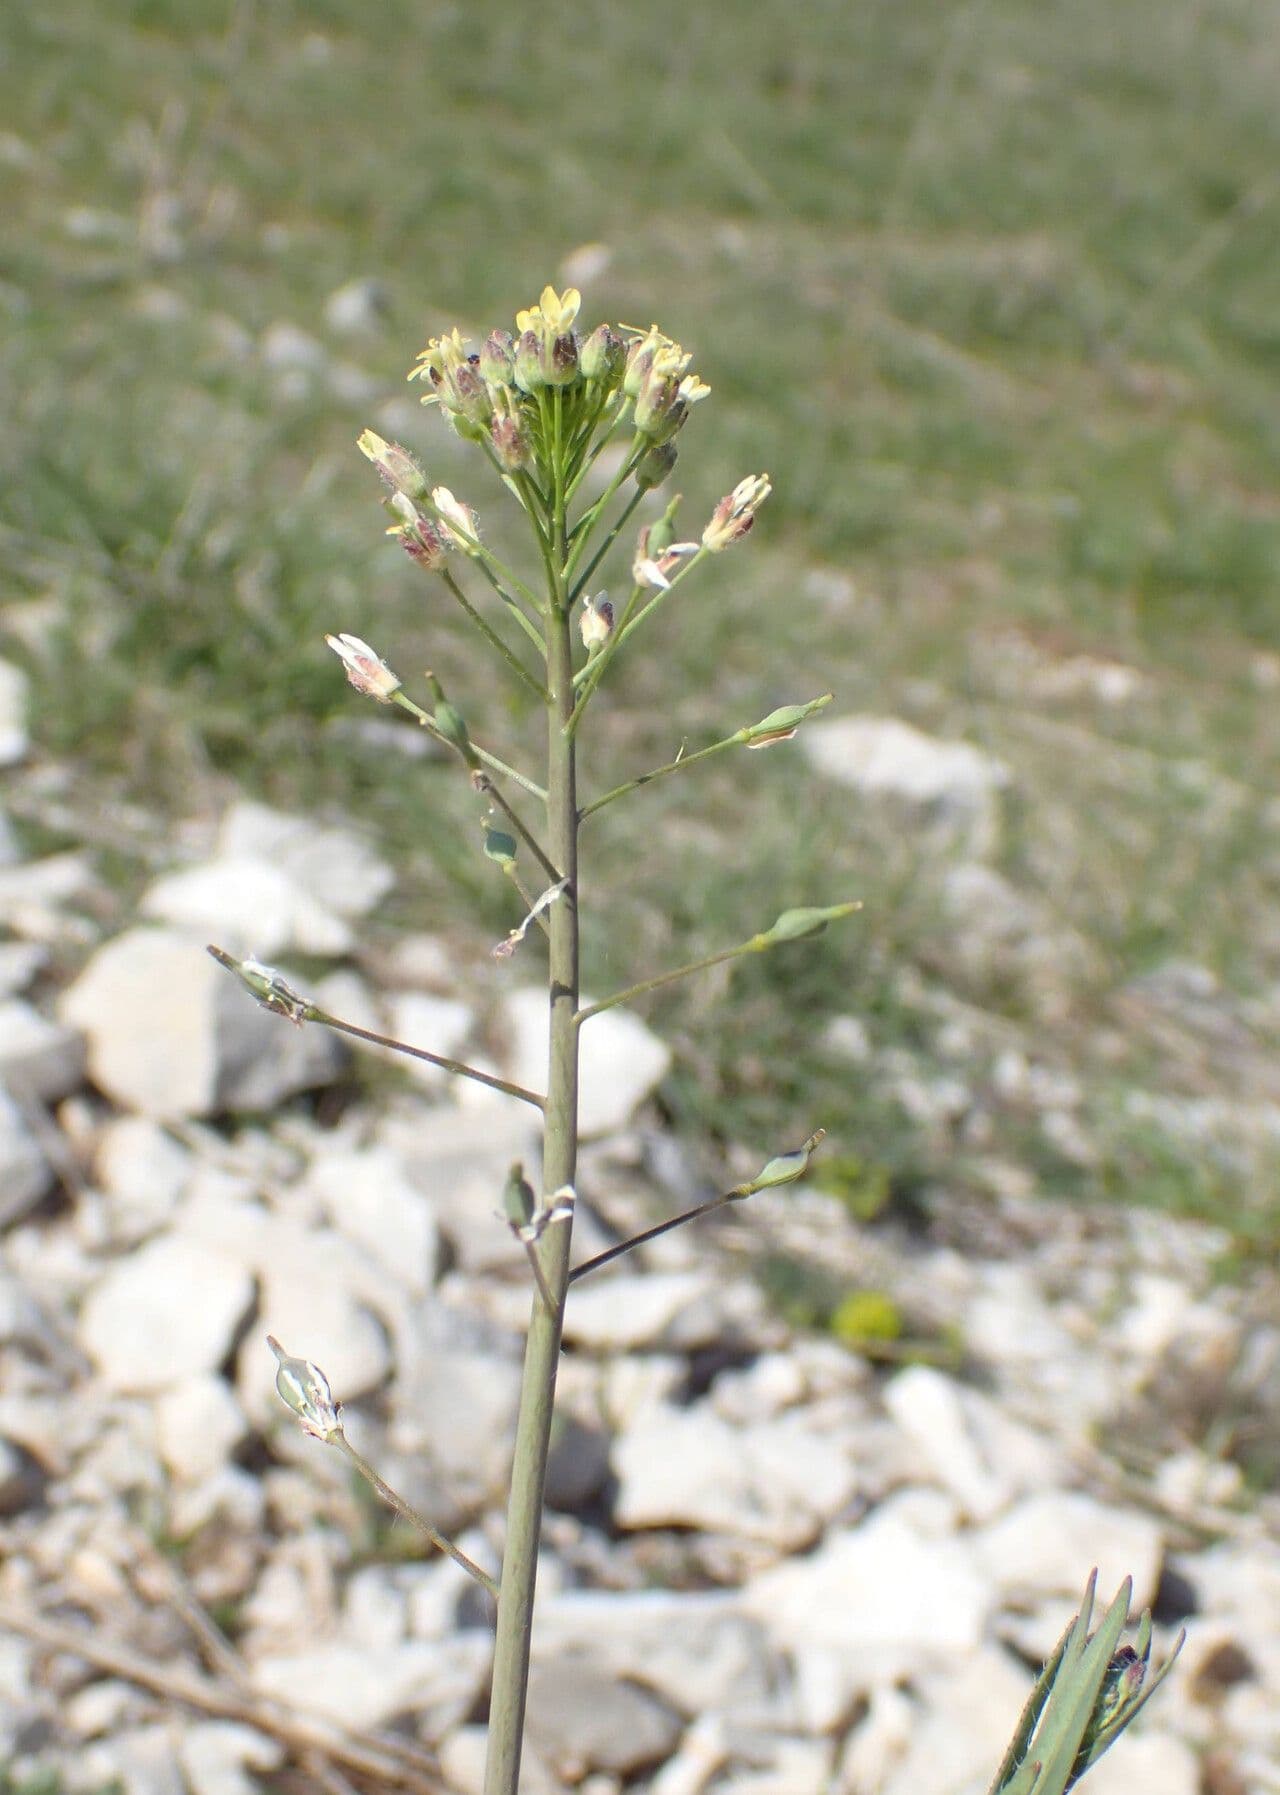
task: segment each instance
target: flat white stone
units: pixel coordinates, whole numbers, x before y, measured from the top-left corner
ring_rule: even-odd
[[[882,1657],[893,1650],[922,1659],[972,1652],[979,1643],[991,1596],[964,1542],[956,1539],[927,1537],[914,1528],[888,1502],[856,1528],[830,1534],[810,1556],[768,1569],[753,1578],[743,1590],[743,1610],[758,1616],[775,1642],[795,1653],[813,1647]]]
[[[19,997],[0,1002],[0,1081],[13,1090],[52,1104],[73,1091],[82,1079],[85,1057],[83,1043],[75,1030],[54,1023]]]
[[[1024,1490],[1043,1486],[1055,1474],[1058,1461],[1050,1444],[1013,1423],[993,1402],[928,1366],[913,1366],[898,1374],[885,1386],[884,1401],[888,1412],[930,1464],[938,1481],[957,1499],[966,1515],[977,1521],[989,1520]]]
[[[116,1234],[134,1240],[159,1228],[169,1218],[193,1169],[193,1155],[153,1119],[142,1116],[125,1115],[113,1117],[103,1128],[95,1145],[94,1168],[97,1182],[106,1195]]]
[[[98,950],[63,997],[59,1015],[87,1036],[89,1076],[119,1106],[159,1117],[207,1116],[234,1109],[269,1109],[291,1093],[329,1083],[346,1060],[346,1051],[334,1037],[315,1027],[296,1028],[263,1010],[204,950],[202,940],[171,930],[141,927],[117,937]]]
[[[474,1012],[465,1003],[416,991],[403,991],[392,994],[387,1001],[388,1023],[386,1032],[409,1045],[423,1048],[442,1057],[468,1060],[463,1050],[475,1024]],[[387,1049],[379,1051],[380,1057],[404,1070],[415,1082],[426,1089],[440,1091],[448,1088],[454,1076],[444,1069],[422,1060]]]
[[[335,1229],[357,1244],[400,1287],[415,1297],[426,1292],[436,1281],[439,1253],[439,1233],[432,1202],[410,1178],[400,1156],[388,1147],[375,1145],[364,1149],[324,1151],[311,1167],[306,1180],[307,1188],[315,1192]]]
[[[0,1087],[0,1228],[7,1225],[25,1214],[42,1199],[54,1184],[54,1173],[20,1106],[7,1091]]]
[[[801,1411],[741,1429],[722,1421],[705,1402],[684,1409],[664,1406],[645,1412],[615,1442],[612,1459],[618,1486],[613,1518],[626,1529],[685,1526],[763,1541],[780,1548],[796,1548],[808,1543],[853,1496],[858,1479],[847,1442],[812,1429]]]
[[[571,1590],[552,1594],[540,1602],[533,1651],[534,1661],[553,1660],[577,1653],[590,1656],[597,1665],[614,1676],[643,1682],[683,1715],[731,1711],[748,1718],[765,1706],[777,1669],[761,1622],[741,1614],[733,1592],[712,1592]]]
[[[119,1394],[160,1390],[200,1373],[214,1371],[227,1355],[255,1294],[250,1274],[229,1257],[188,1239],[166,1236],[145,1244],[127,1257],[113,1263],[89,1293],[79,1315],[78,1338],[108,1387]]]
[[[257,1773],[278,1770],[285,1756],[282,1743],[248,1726],[230,1721],[188,1721],[180,1731],[179,1755],[190,1795],[259,1795],[264,1785]]]
[[[1032,1681],[1010,1656],[993,1647],[983,1646],[954,1666],[954,1675],[939,1670],[930,1674],[924,1712],[916,1718],[904,1756],[890,1772],[883,1787],[885,1795],[961,1795],[986,1789],[1012,1736]]]
[[[1139,1611],[1153,1602],[1163,1555],[1161,1532],[1157,1521],[1147,1514],[1098,1501],[1084,1493],[1056,1490],[1028,1496],[973,1538],[974,1549],[993,1586],[1005,1595],[1081,1594],[1091,1568],[1098,1568],[1098,1596],[1105,1605],[1127,1575],[1134,1579],[1133,1609]]]
[[[160,1456],[172,1475],[187,1482],[198,1482],[220,1470],[247,1432],[248,1424],[239,1403],[225,1380],[211,1373],[201,1373],[170,1386],[156,1397],[153,1410]]]
[[[581,1032],[580,1103],[580,1128],[583,1138],[598,1138],[620,1130],[666,1075],[671,1062],[671,1051],[638,1018],[622,1007],[607,1011],[584,1024]],[[548,1020],[546,991],[528,988],[510,992],[503,1007],[503,1018],[511,1040],[510,1075],[515,1083],[539,1093],[545,1090],[548,1070]],[[584,995],[584,1007],[592,1000]]]
[[[577,1346],[600,1352],[622,1352],[655,1347],[694,1349],[723,1337],[730,1314],[729,1293],[702,1272],[677,1272],[640,1275],[606,1273],[573,1289],[566,1311],[564,1338]]]
[[[1088,1772],[1090,1795],[1198,1795],[1204,1785],[1199,1757],[1186,1742],[1167,1733],[1160,1734],[1144,1731],[1140,1720],[1136,1730],[1129,1730]],[[1162,1696],[1158,1694],[1153,1700],[1158,1703]],[[1260,1782],[1256,1786],[1261,1789],[1267,1786]],[[1274,1763],[1272,1759],[1271,1770],[1274,1779]]]
[[[26,674],[16,664],[0,659],[0,766],[13,766],[24,760],[29,748],[28,719],[28,698],[29,684]]]
[[[250,1669],[254,1685],[262,1694],[275,1697],[293,1707],[356,1731],[383,1725],[401,1716],[426,1714],[431,1732],[463,1719],[483,1688],[492,1654],[490,1636],[477,1630],[441,1642],[412,1640],[379,1649],[333,1641],[296,1654],[260,1658]]]
[[[994,827],[998,795],[1012,783],[1011,771],[1000,760],[967,742],[936,739],[895,718],[862,716],[810,724],[801,734],[801,745],[811,764],[821,773],[872,798],[889,798],[906,804],[927,819],[987,837]]]
[[[291,952],[333,957],[349,952],[354,940],[349,924],[307,892],[289,873],[263,858],[243,855],[221,857],[161,878],[148,889],[140,903],[141,914],[200,933],[235,953],[268,961]]]
[[[286,814],[248,800],[234,804],[224,817],[218,836],[219,856],[234,859],[244,856],[274,865],[323,908],[347,919],[367,916],[395,885],[395,872],[358,831]]]

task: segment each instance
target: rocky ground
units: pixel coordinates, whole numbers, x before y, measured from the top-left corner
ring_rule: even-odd
[[[478,980],[432,935],[367,952],[359,925],[390,889],[393,873],[356,835],[241,803],[169,845],[129,927],[115,924],[96,844],[40,857],[0,833],[0,1752],[13,1787],[47,1771],[70,1791],[120,1784],[131,1795],[239,1795],[254,1788],[387,1783],[479,1789],[491,1627],[485,1599],[451,1563],[428,1555],[280,1405],[266,1335],[322,1365],[343,1404],[351,1440],[402,1493],[481,1562],[497,1566],[529,1270],[495,1211],[509,1163],[537,1156],[528,1109],[427,1065],[357,1083],[343,1039],[263,1012],[203,951],[207,940],[278,963],[329,1012],[537,1086],[542,1023],[534,953]],[[1106,1597],[1126,1574],[1157,1617],[1157,1654],[1186,1626],[1182,1666],[1089,1784],[1094,1795],[1233,1795],[1280,1789],[1280,1506],[1241,1470],[1280,1426],[1280,1309],[1274,1277],[1224,1283],[1214,1232],[1144,1214],[1069,1210],[1010,1193],[938,1230],[889,1216],[860,1227],[833,1196],[798,1185],[673,1234],[575,1290],[569,1306],[530,1704],[528,1790],[650,1788],[658,1795],[947,1795],[987,1785],[1028,1688],[1095,1565]],[[578,1257],[709,1194],[648,1101],[670,1056],[636,1017],[610,1012],[587,1036]],[[888,1300],[904,1331],[863,1351],[784,1323],[762,1294],[760,1263],[776,1253]],[[890,761],[978,833],[999,768],[962,757],[936,791],[937,761],[892,733],[858,749],[870,785]],[[20,764],[26,739],[15,712],[3,757]],[[815,753],[855,751],[833,732]]]

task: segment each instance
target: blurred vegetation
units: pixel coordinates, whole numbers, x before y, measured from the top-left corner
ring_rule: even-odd
[[[648,1014],[681,1054],[665,1097],[679,1125],[768,1150],[824,1124],[866,1193],[1028,1188],[1202,1213],[1258,1253],[1280,1240],[1272,1158],[1247,1146],[1233,1105],[1280,1102],[1269,1060],[1280,1025],[1280,701],[1280,257],[1280,5],[1274,0],[1043,7],[1018,0],[907,9],[890,0],[757,0],[745,29],[670,0],[567,10],[317,0],[66,0],[5,11],[0,182],[3,648],[36,675],[40,750],[75,767],[74,795],[117,861],[124,903],[144,874],[138,809],[164,831],[240,790],[366,818],[405,870],[380,928],[440,927],[477,958],[510,923],[508,891],[477,851],[471,797],[446,771],[387,746],[323,649],[326,628],[363,634],[403,671],[434,664],[485,740],[518,754],[522,707],[486,683],[445,597],[383,540],[376,484],[353,444],[366,423],[421,450],[432,473],[483,507],[488,484],[402,383],[428,334],[504,322],[548,280],[592,265],[582,320],[658,321],[690,347],[714,394],[685,432],[677,478],[693,525],[741,474],[768,468],[777,488],[760,530],[664,617],[607,690],[584,751],[592,791],[785,703],[834,687],[838,711],[892,714],[997,752],[1016,780],[992,864],[1035,911],[1032,945],[966,952],[970,918],[945,906],[946,857],[781,749],[644,792],[592,824],[587,985],[596,992],[753,931],[788,905],[863,896],[864,916],[816,942],[661,997]],[[1190,961],[1219,981],[1206,1017],[1143,1005],[1142,977]],[[386,304],[359,336],[335,328],[326,301],[360,279],[380,283]],[[1078,1138],[1047,1134],[1017,1061],[1062,1085]],[[862,1020],[868,1052],[850,1057],[829,1023]]]

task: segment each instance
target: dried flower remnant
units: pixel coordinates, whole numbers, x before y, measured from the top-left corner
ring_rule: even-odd
[[[614,626],[614,608],[603,592],[594,597],[584,596],[582,613],[579,623],[580,633],[590,658],[597,654],[611,636]]]
[[[751,530],[757,513],[772,489],[769,475],[763,474],[745,478],[717,505],[702,535],[702,546],[711,553],[721,552],[737,542]]]
[[[358,691],[385,704],[401,688],[402,682],[370,646],[361,639],[349,633],[342,633],[338,635],[327,634],[325,638],[327,644],[339,657],[343,664],[348,682]]]

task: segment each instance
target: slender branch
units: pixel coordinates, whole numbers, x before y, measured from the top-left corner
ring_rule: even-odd
[[[643,490],[638,486],[584,570],[574,583],[571,593],[571,602],[576,602],[586,588],[596,569],[625,527],[645,495]]]
[[[692,766],[742,742],[742,732],[738,732],[690,754],[680,754],[664,765],[636,777],[610,790],[581,810],[579,820],[584,820],[628,793]]]
[[[715,1196],[700,1204],[616,1244],[573,1269],[568,1280],[571,1284],[635,1249],[648,1243],[731,1202],[741,1200],[747,1193],[739,1188]]]
[[[542,1111],[545,1100],[536,1094],[508,1081],[446,1056],[442,1056],[334,1017],[309,1003],[302,1020],[311,1021],[369,1043],[387,1048],[401,1054],[418,1059],[502,1092]]]
[[[440,569],[440,578],[469,618],[504,660],[519,680],[537,697],[545,703],[547,698],[545,687],[523,665],[510,647],[497,633],[466,596],[450,569],[446,566]]]
[[[496,1601],[498,1593],[498,1582],[444,1536],[388,1484],[351,1444],[342,1430],[331,1436],[329,1443],[345,1456],[355,1469],[393,1509],[426,1537],[442,1553],[446,1555],[472,1578],[483,1586]]]
[[[619,468],[602,493],[583,513],[574,526],[571,550],[564,564],[564,576],[567,581],[572,578],[577,560],[599,517],[630,474],[647,446],[647,441],[637,431]]]
[[[505,588],[493,570],[485,561],[477,559],[474,564],[503,603],[509,610],[514,620],[538,650],[541,658],[545,659],[546,644],[536,621],[532,619],[518,598]]]
[[[611,996],[578,1011],[576,1019],[579,1026],[595,1016],[656,989],[717,965],[759,950],[757,942],[753,941],[735,946],[642,981]]]
[[[401,689],[392,694],[391,702],[411,715],[437,742],[462,758],[457,744],[449,739],[437,726],[431,713],[412,700]],[[488,767],[504,777],[510,778],[533,796],[545,802],[547,795],[546,791],[518,770],[503,761],[472,739],[471,745],[477,757]]]
[[[476,789],[494,802],[501,810],[553,883],[558,882],[562,876],[519,815],[487,774],[478,771],[473,774],[473,783]]]

